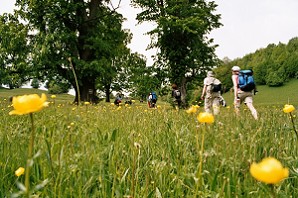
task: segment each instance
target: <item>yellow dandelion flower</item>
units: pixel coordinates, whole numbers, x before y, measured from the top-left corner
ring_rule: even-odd
[[[189,114],[196,113],[197,112],[197,108],[196,107],[192,105],[188,110],[187,108],[186,112]]]
[[[56,98],[56,95],[51,95],[51,98],[54,99]]]
[[[90,102],[87,101],[83,103],[86,105],[90,105]]]
[[[292,105],[290,105],[286,104],[283,109],[284,113],[290,113],[294,111],[295,109],[296,108]]]
[[[205,112],[201,112],[197,117],[197,120],[201,123],[205,123],[210,124],[214,122],[214,116],[210,113]]]
[[[272,157],[267,157],[269,158],[265,158],[259,163],[253,163],[250,167],[250,172],[253,177],[257,180],[268,184],[276,184],[278,183],[289,176],[289,171],[287,168],[283,168],[282,164],[276,159]]]
[[[18,177],[24,174],[25,170],[25,168],[21,167],[20,167],[15,171],[15,175]]]
[[[43,93],[40,98],[37,94],[26,95],[13,97],[12,104],[14,108],[15,109],[10,112],[9,111],[9,115],[20,115],[27,114],[39,111],[45,107],[47,107],[49,103],[50,102],[46,102],[47,98],[45,94]]]

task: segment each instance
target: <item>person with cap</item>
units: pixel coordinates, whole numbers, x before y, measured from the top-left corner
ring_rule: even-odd
[[[258,118],[258,114],[256,110],[253,105],[253,95],[252,91],[242,91],[239,87],[239,74],[240,70],[241,70],[239,66],[233,66],[232,69],[232,78],[234,94],[234,106],[236,114],[239,115],[240,113],[240,106],[242,102],[244,102],[250,111],[255,120],[259,119]]]
[[[222,98],[221,94],[220,93],[220,87],[221,83],[218,79],[214,77],[214,75],[213,71],[209,71],[207,72],[207,76],[204,80],[203,84],[204,84],[202,92],[201,99],[204,100],[204,106],[205,112],[212,113],[212,111],[214,115],[217,115],[219,113],[220,109],[220,102]]]

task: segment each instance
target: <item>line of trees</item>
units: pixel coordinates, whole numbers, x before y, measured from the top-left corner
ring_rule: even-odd
[[[76,0],[72,1],[60,0],[16,0],[16,9],[13,14],[3,14],[0,18],[0,83],[13,88],[19,87],[30,80],[34,79],[33,84],[36,88],[38,82],[47,83],[48,88],[54,90],[58,85],[65,87],[72,86],[76,92],[75,103],[80,100],[94,102],[98,100],[97,95],[98,91],[104,92],[108,103],[111,92],[124,90],[133,92],[138,97],[146,96],[150,90],[160,90],[163,86],[173,83],[177,84],[181,89],[183,100],[186,104],[187,93],[205,73],[209,69],[217,65],[218,60],[214,52],[216,47],[213,43],[213,39],[208,38],[210,31],[221,26],[220,21],[220,14],[213,14],[217,6],[214,1],[198,0],[131,0],[132,5],[143,9],[137,16],[138,22],[151,21],[156,23],[157,27],[148,33],[152,37],[152,42],[148,47],[158,49],[154,65],[147,67],[145,56],[133,52],[126,46],[131,42],[132,35],[129,31],[122,28],[124,17],[116,11],[121,6],[121,2],[101,0]]]
[[[289,40],[287,44],[280,43],[276,45],[277,44],[270,44],[265,48],[259,49],[252,53],[248,54],[241,58],[238,58],[234,60],[229,60],[228,58],[224,58],[221,65],[217,68],[215,70],[217,76],[223,83],[227,90],[232,87],[231,76],[230,78],[232,66],[237,65],[244,69],[253,69],[254,73],[255,80],[258,85],[281,86],[286,82],[291,79],[298,78],[298,36]]]

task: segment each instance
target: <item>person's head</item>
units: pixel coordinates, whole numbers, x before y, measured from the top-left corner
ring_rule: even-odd
[[[207,73],[207,77],[214,77],[214,75],[213,71],[208,71]]]
[[[176,84],[172,84],[172,89],[177,89],[178,88]]]
[[[234,66],[233,65],[232,70],[233,73],[237,73],[242,69],[238,66]]]

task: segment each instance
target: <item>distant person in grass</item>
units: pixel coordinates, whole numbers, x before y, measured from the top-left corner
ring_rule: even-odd
[[[232,78],[234,94],[234,106],[236,114],[239,115],[240,113],[240,106],[242,102],[244,102],[251,112],[251,113],[255,120],[258,120],[258,115],[256,110],[253,105],[253,91],[242,91],[239,87],[239,74],[240,70],[241,70],[239,66],[233,66],[232,69]],[[255,89],[254,92],[255,93],[256,93]]]
[[[153,91],[149,93],[147,99],[148,103],[147,101],[148,104],[148,107],[151,108],[156,108],[157,98],[157,94]]]
[[[176,84],[172,84],[172,94],[171,92],[172,100],[172,105],[176,110],[177,108],[177,110],[181,108],[182,101],[181,98],[181,93]]]
[[[114,104],[118,106],[119,106],[122,101],[122,94],[120,93],[119,92],[116,96],[115,101],[114,99]]]
[[[204,84],[201,96],[201,99],[204,100],[204,106],[205,112],[212,113],[215,115],[219,114],[221,101],[223,100],[223,98],[220,93],[221,85],[220,87],[221,82],[216,78],[215,79],[213,71],[208,71],[207,74],[207,76],[204,80]],[[219,86],[217,87],[214,86]]]

